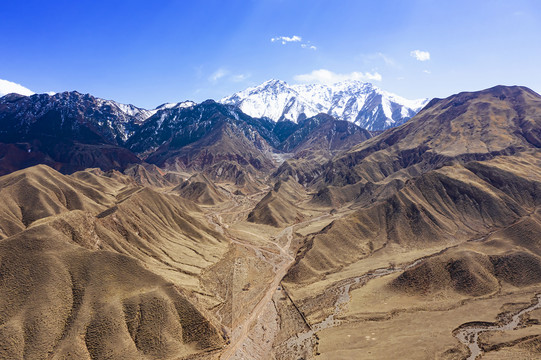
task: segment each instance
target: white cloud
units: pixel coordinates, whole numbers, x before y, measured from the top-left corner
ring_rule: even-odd
[[[222,78],[230,73],[227,69],[221,68],[220,68],[214,72],[214,73],[210,75],[209,80],[213,82],[215,82]]]
[[[302,37],[295,35],[291,36],[293,37],[284,36],[280,36],[271,38],[271,42],[280,41],[284,44],[288,42],[298,42],[302,41]]]
[[[317,50],[317,47],[313,45],[307,44],[303,44],[305,43],[301,44],[301,47],[304,48],[312,50]]]
[[[423,70],[423,72],[427,74],[431,74],[431,71],[429,70]]]
[[[218,69],[208,77],[208,80],[213,83],[215,83],[220,80],[225,80],[235,82],[242,82],[249,78],[252,75],[248,73],[242,73],[236,74],[232,73],[229,69],[222,67]]]
[[[410,54],[411,56],[416,58],[419,61],[426,61],[430,60],[430,54],[428,51],[414,50],[410,52]]]
[[[22,95],[29,96],[34,94],[34,92],[23,86],[19,84],[9,81],[0,79],[0,96],[3,96],[10,93],[16,93]]]
[[[295,42],[300,43],[301,48],[313,50],[317,50],[317,47],[314,45],[309,41],[302,41],[302,37],[297,35],[294,35],[290,37],[286,36],[279,36],[271,38],[271,42],[281,42],[282,46],[288,43],[293,43]]]
[[[340,74],[324,69],[320,69],[318,70],[314,70],[310,73],[306,74],[302,74],[294,76],[294,80],[299,82],[306,83],[314,83],[331,84],[347,80],[370,81],[382,81],[382,76],[376,72],[372,73],[366,72],[353,72],[346,74]]]

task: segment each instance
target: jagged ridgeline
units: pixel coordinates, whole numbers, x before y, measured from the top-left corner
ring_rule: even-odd
[[[351,122],[371,131],[388,129],[402,124],[412,117],[427,103],[428,99],[409,100],[382,90],[372,84],[351,80],[329,85],[316,84],[306,85],[290,85],[280,80],[270,80],[262,84],[231,95],[220,100],[222,103],[235,105],[248,114],[255,117],[267,117],[276,121],[288,120],[296,123],[323,112],[340,120]]]
[[[168,169],[180,171],[204,171],[213,178],[227,179],[241,185],[251,182],[262,174],[274,169],[282,158],[274,153],[291,153],[319,147],[327,153],[343,150],[369,137],[368,133],[353,124],[338,121],[331,117],[315,117],[295,123],[289,121],[275,122],[267,118],[254,118],[244,114],[238,107],[216,103],[211,100],[198,104],[187,102],[176,104],[164,104],[153,110],[147,110],[74,92],[66,92],[51,96],[43,94],[28,97],[15,94],[8,95],[0,99],[0,151],[3,156],[0,161],[0,173],[4,174],[36,164],[46,164],[64,173],[68,173],[94,167],[107,171],[113,169],[122,171],[136,164],[144,162]],[[331,144],[319,144],[319,136],[324,132]],[[331,139],[334,133],[341,135]]]
[[[524,359],[541,357],[541,314],[536,304],[541,284],[541,96],[527,88],[499,86],[478,92],[466,92],[428,102],[420,111],[412,105],[366,84],[346,83],[335,86],[290,86],[282,82],[272,81],[216,102],[165,104],[150,111],[73,92],[28,97],[10,94],[0,100],[0,358],[161,359],[463,359],[476,347],[488,358]]]

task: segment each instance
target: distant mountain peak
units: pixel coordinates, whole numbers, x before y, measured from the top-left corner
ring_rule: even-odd
[[[394,94],[382,90],[370,83],[354,80],[347,80],[330,85],[320,84],[301,84],[289,85],[286,81],[271,79],[257,86],[251,87],[220,100],[221,103],[235,105],[248,115],[255,117],[267,117],[275,121],[289,120],[295,122],[314,116],[320,113],[326,113],[338,119],[352,122],[368,130],[382,130],[400,125],[412,117],[427,103],[427,99],[409,100]]]
[[[285,81],[277,79],[270,79],[266,81],[261,85],[268,85],[283,84],[287,85],[287,83]]]
[[[96,97],[90,94],[83,94],[74,90],[56,93],[52,95],[45,93],[26,96],[11,94],[0,98],[0,105],[5,104],[4,114],[9,113],[18,122],[17,126],[26,126],[50,114],[55,114],[63,119],[70,119],[77,123],[91,124],[92,128],[109,141],[123,143],[130,137],[138,126],[157,111],[142,109],[130,104],[124,104]]]
[[[194,107],[192,106],[198,105],[194,102],[189,100],[185,101],[184,101],[176,103],[165,103],[160,105],[153,110],[150,110],[153,114],[160,110],[169,109],[176,109]]]

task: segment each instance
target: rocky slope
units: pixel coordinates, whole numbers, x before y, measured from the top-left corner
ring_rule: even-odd
[[[331,155],[335,152],[342,150],[346,150],[372,137],[370,133],[358,126],[346,121],[341,121],[325,114],[319,114],[315,116],[299,122],[296,127],[295,131],[279,144],[278,148],[284,152],[293,153],[298,153],[304,151],[310,151],[321,150],[326,151]]]

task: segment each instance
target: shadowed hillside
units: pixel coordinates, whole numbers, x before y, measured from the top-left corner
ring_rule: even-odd
[[[0,152],[5,153],[0,160],[0,175],[38,164],[46,164],[65,173],[69,173],[91,167],[98,167],[104,170],[119,169],[141,161],[135,154],[123,147],[127,137],[135,131],[141,121],[145,118],[147,111],[129,105],[123,106],[115,102],[96,98],[88,94],[84,95],[74,91],[52,95],[41,94],[28,97],[15,94],[10,94],[0,99]]]

